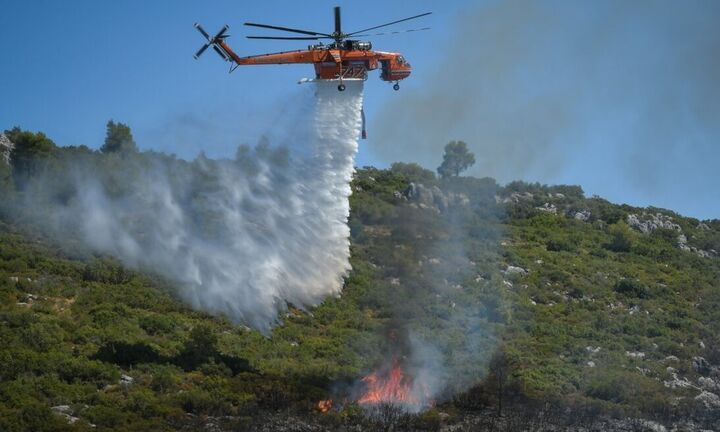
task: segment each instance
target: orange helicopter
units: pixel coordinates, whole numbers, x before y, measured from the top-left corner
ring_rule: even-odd
[[[400,53],[372,51],[372,43],[349,38],[371,36],[363,33],[429,15],[429,12],[349,33],[342,33],[340,7],[334,7],[335,31],[332,33],[324,33],[278,26],[245,22],[244,26],[249,26],[301,34],[305,36],[247,36],[248,39],[281,40],[311,40],[319,42],[310,46],[305,50],[288,51],[241,57],[236,54],[225,41],[229,27],[225,25],[213,38],[196,22],[195,27],[208,41],[193,55],[196,60],[210,45],[226,61],[231,62],[230,73],[242,65],[294,64],[314,64],[316,76],[314,80],[303,79],[299,83],[321,80],[327,81],[338,80],[338,90],[343,92],[346,88],[344,80],[367,80],[368,71],[381,68],[380,78],[385,81],[394,82],[393,90],[400,90],[399,81],[408,77],[411,72],[411,66]],[[361,109],[362,123],[362,138],[367,139],[364,110]],[[403,31],[406,32],[429,30],[429,27]],[[333,40],[328,45],[321,43],[326,39]],[[373,35],[384,35],[389,33],[377,33]],[[396,31],[388,34],[402,33]]]

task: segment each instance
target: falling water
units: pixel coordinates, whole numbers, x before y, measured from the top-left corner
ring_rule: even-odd
[[[161,155],[143,154],[136,156],[104,155],[82,161],[69,157],[64,159],[65,167],[57,172],[32,178],[23,206],[44,209],[33,213],[40,223],[52,227],[61,240],[75,234],[93,251],[113,255],[130,267],[151,271],[172,281],[179,289],[179,295],[197,309],[223,315],[266,332],[277,322],[278,312],[290,303],[298,307],[315,305],[327,296],[339,294],[345,276],[349,270],[349,230],[348,226],[350,185],[361,124],[362,82],[346,82],[346,91],[338,92],[336,83],[321,82],[305,87],[309,97],[294,120],[293,147],[297,152],[263,146],[253,149],[241,148],[236,159],[211,160],[201,156],[189,163]],[[69,189],[59,185],[71,183],[71,197],[57,198]]]

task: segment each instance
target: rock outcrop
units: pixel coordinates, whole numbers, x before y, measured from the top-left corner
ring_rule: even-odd
[[[509,265],[503,272],[504,274],[508,275],[512,275],[517,274],[523,276],[527,274],[528,272],[527,270],[521,267]]]
[[[10,164],[10,160],[11,154],[14,149],[14,145],[4,133],[0,133],[0,162]]]
[[[701,393],[695,397],[695,401],[703,406],[709,410],[716,410],[720,409],[720,397],[716,394],[706,391],[701,391]]]
[[[546,213],[557,214],[557,208],[554,204],[547,202],[542,205],[543,206],[536,207],[536,209]]]
[[[677,245],[681,250],[694,253],[703,258],[710,258],[716,256],[717,252],[713,250],[707,251],[697,248],[688,244],[688,239],[684,234],[680,234],[677,238]]]
[[[533,194],[529,192],[520,193],[518,192],[514,192],[506,197],[496,196],[495,199],[496,203],[504,203],[502,204],[514,203],[516,204],[522,202],[532,202],[534,198]]]
[[[582,210],[575,212],[572,216],[574,219],[582,221],[588,221],[592,215],[590,211],[585,210]]]
[[[645,234],[648,234],[658,229],[667,229],[680,232],[681,228],[679,224],[675,223],[672,217],[659,213],[652,214],[644,213],[640,215],[633,214],[627,215],[627,224],[631,227]]]
[[[626,219],[627,224],[632,228],[644,234],[650,234],[659,229],[665,229],[677,232],[677,247],[682,250],[688,252],[693,253],[703,258],[711,258],[718,255],[716,251],[712,250],[708,251],[697,248],[688,244],[688,238],[683,232],[681,226],[675,222],[673,218],[667,215],[660,213],[643,213],[641,214],[629,214]],[[705,223],[700,223],[697,229],[704,230],[711,229]]]
[[[460,205],[469,205],[469,199],[466,195],[458,193],[444,192],[436,186],[428,187],[420,183],[411,183],[403,194],[409,201],[421,208],[426,208],[433,209],[439,212],[446,212],[451,206]]]

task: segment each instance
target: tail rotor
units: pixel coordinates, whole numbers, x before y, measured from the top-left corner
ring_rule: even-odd
[[[206,49],[212,46],[213,48],[223,60],[228,61],[230,60],[230,56],[226,53],[224,48],[220,44],[224,39],[230,36],[225,33],[230,28],[226,24],[213,38],[204,30],[200,24],[196,23],[193,26],[204,36],[207,41],[194,55],[194,58],[197,59],[204,53]]]

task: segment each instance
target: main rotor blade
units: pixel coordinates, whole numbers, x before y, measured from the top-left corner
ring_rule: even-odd
[[[425,27],[423,28],[415,29],[403,30],[399,31],[385,32],[370,34],[353,34],[353,36],[358,37],[380,36],[382,36],[398,34],[410,32],[413,32],[429,30],[432,28],[428,27]]]
[[[277,40],[311,40],[330,39],[332,38],[327,37],[276,37],[256,36],[246,36],[246,38],[251,39]]]
[[[278,30],[291,32],[310,35],[315,36],[325,36],[330,37],[333,35],[322,33],[303,30],[284,27],[276,26],[261,24],[247,22],[243,25],[250,26]]]
[[[337,6],[334,7],[334,11],[335,29],[335,33],[339,35],[341,34],[341,21],[340,8],[341,7]]]
[[[388,23],[357,31],[351,33],[346,35],[347,36],[353,36],[359,33],[360,33],[392,25],[402,22],[418,18],[432,14],[432,12],[428,12],[422,14],[395,21]]]
[[[199,23],[195,23],[194,26],[207,40],[210,40],[210,37],[208,33],[203,29]]]

